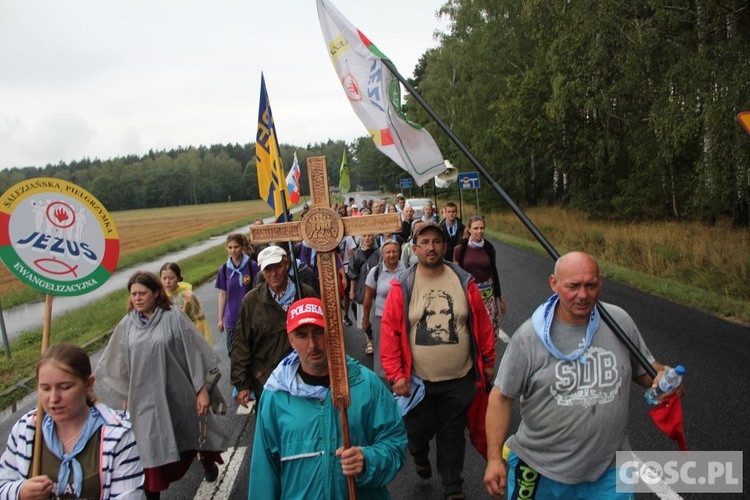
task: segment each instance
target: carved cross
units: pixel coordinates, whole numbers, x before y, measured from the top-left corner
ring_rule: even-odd
[[[261,243],[296,241],[303,240],[316,251],[322,303],[326,321],[326,343],[333,404],[339,409],[344,437],[344,447],[349,448],[348,422],[346,412],[351,402],[349,390],[342,319],[339,300],[339,281],[335,263],[334,251],[344,236],[371,234],[390,234],[401,230],[401,219],[399,214],[370,215],[366,216],[342,218],[337,212],[330,208],[329,191],[325,157],[312,157],[307,160],[311,197],[311,208],[301,221],[257,226],[251,226],[251,241]]]

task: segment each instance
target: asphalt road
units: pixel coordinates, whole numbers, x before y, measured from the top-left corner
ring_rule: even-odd
[[[682,364],[687,367],[686,384],[687,392],[683,400],[686,436],[691,450],[750,450],[747,422],[750,411],[750,394],[743,386],[749,381],[750,349],[750,329],[607,280],[600,299],[620,305],[632,315],[640,329],[645,341],[657,359],[671,365]],[[161,498],[168,499],[215,498],[248,498],[249,461],[254,427],[252,417],[236,414],[237,405],[230,402],[229,413],[220,419],[231,438],[232,456],[216,483],[210,486],[202,481],[202,469],[195,462],[186,477],[171,486]],[[494,242],[498,251],[498,269],[508,310],[502,326],[510,335],[550,293],[547,278],[553,267],[552,259]],[[635,389],[632,396],[629,431],[633,450],[676,450],[674,443],[660,433],[651,421],[641,390]],[[442,499],[442,490],[436,474],[428,482],[418,479],[410,459],[388,488],[394,499]],[[464,469],[465,491],[468,498],[488,498],[483,485],[484,461],[471,445],[467,444]],[[364,354],[364,335],[350,326],[346,331],[347,352],[368,366],[372,366],[371,358]],[[197,288],[196,292],[201,300],[213,326],[217,317],[217,295],[211,282]],[[215,348],[222,357],[225,378],[219,383],[226,397],[230,400],[229,369],[223,336],[214,332]],[[5,436],[18,415],[34,404],[28,401],[18,412],[0,420],[0,435]],[[518,426],[518,413],[514,410],[513,430]],[[251,498],[263,498],[263,492],[254,492]],[[498,344],[498,354],[502,355],[504,344]],[[748,480],[744,479],[744,489],[748,492]],[[684,498],[700,498],[696,495],[683,495]],[[726,498],[720,494],[709,498]]]
[[[747,423],[750,410],[750,396],[744,386],[750,379],[750,329],[636,290],[606,279],[600,300],[619,305],[629,312],[635,320],[647,344],[656,358],[671,365],[682,364],[687,367],[686,383],[687,393],[683,401],[686,436],[691,450],[750,450]],[[502,326],[510,335],[551,293],[546,280],[553,267],[551,259],[493,241],[498,251],[498,269],[508,310]],[[640,388],[632,391],[630,435],[633,450],[677,450],[675,444],[663,435],[652,423]],[[409,456],[407,463],[390,485],[389,490],[394,499],[442,499],[442,489],[436,474],[428,481],[420,480],[413,470],[413,463]],[[488,498],[482,482],[485,464],[483,458],[467,443],[464,469],[465,489],[468,498]],[[251,418],[236,415],[225,419],[232,435],[239,439],[238,445],[251,450],[254,426]],[[367,366],[372,367],[372,358],[364,354],[365,342],[363,334],[351,326],[346,331],[347,352]],[[183,499],[196,488],[201,478],[200,467],[195,463],[189,477],[171,487],[165,498]],[[238,477],[231,491],[231,498],[247,498],[249,463],[249,451],[238,470]],[[211,283],[197,289],[210,317],[216,317],[216,294]],[[518,412],[514,411],[513,430],[519,424]],[[498,344],[498,355],[502,355],[505,344]],[[698,495],[683,495],[684,498],[698,498]],[[745,478],[745,492],[749,483]]]

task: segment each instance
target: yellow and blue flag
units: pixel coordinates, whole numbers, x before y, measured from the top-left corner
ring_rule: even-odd
[[[291,205],[289,194],[285,188],[285,175],[279,152],[278,141],[265,84],[264,77],[262,73],[258,123],[258,128],[256,138],[256,162],[258,177],[259,194],[273,210],[277,222],[287,221],[282,196],[286,197],[286,208]]]

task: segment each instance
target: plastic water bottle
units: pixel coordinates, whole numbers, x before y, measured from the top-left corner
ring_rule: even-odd
[[[682,382],[683,376],[686,370],[683,365],[679,365],[669,369],[660,380],[657,389],[649,388],[645,393],[645,398],[650,405],[657,405],[659,402],[659,397],[663,394],[668,392],[679,386]]]

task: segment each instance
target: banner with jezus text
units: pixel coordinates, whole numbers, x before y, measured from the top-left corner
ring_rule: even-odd
[[[67,296],[82,295],[100,287],[114,272],[119,258],[119,237],[113,221],[104,206],[91,194],[77,185],[56,178],[32,178],[10,187],[0,198],[0,258],[12,273],[24,283],[47,294]]]

